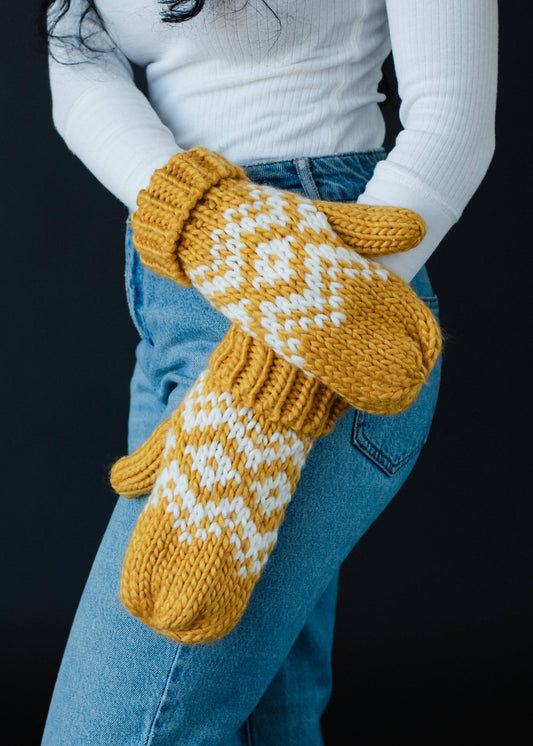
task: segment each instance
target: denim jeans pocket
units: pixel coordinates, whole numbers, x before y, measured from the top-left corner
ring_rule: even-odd
[[[133,244],[133,233],[129,217],[126,226],[125,249],[125,285],[127,302],[130,315],[135,326],[141,338],[152,344],[152,341],[142,317],[141,310],[143,295],[143,272],[137,252]]]
[[[437,400],[440,379],[441,357],[439,356],[436,364],[414,403],[405,411],[396,415],[376,415],[356,410],[351,435],[352,445],[362,452],[371,461],[388,476],[393,476],[418,456],[429,435],[431,423]],[[438,301],[436,296],[421,298],[428,305],[438,318]]]

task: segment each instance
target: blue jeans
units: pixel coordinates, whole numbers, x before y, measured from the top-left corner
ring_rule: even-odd
[[[193,746],[253,744],[257,746],[321,746],[320,718],[331,694],[331,654],[339,567],[354,545],[395,495],[409,473],[428,434],[438,392],[440,359],[419,397],[407,412],[394,416],[369,415],[349,409],[340,418],[331,434],[315,442],[280,531],[279,539],[241,621],[231,633],[213,644],[184,646],[156,633],[123,610],[119,596],[119,579],[124,552],[145,499],[119,499],[91,571],[71,631],[52,700],[43,741],[43,746]],[[131,314],[141,337],[131,388],[129,450],[137,448],[161,421],[169,416],[207,363],[210,354],[230,326],[228,321],[208,304],[193,288],[183,288],[143,268],[134,249],[128,228],[126,283]],[[384,153],[379,151],[253,165],[246,168],[252,180],[307,194],[310,198],[355,201]],[[413,288],[436,311],[436,301],[425,268],[413,280]]]

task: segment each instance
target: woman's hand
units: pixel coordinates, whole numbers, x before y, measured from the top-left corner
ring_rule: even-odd
[[[216,308],[252,336],[263,341],[287,361],[324,383],[353,406],[373,413],[392,414],[406,409],[414,400],[438,357],[441,343],[439,328],[433,315],[403,280],[363,256],[393,253],[414,247],[424,235],[424,223],[418,215],[407,209],[312,201],[288,192],[250,182],[242,169],[206,149],[197,148],[172,157],[167,166],[154,172],[149,188],[140,192],[137,211],[133,215],[134,242],[144,264],[156,272],[181,283],[195,286]]]

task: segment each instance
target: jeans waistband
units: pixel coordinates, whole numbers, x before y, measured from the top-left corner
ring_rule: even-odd
[[[336,201],[354,201],[363,190],[377,163],[386,157],[385,149],[380,148],[373,150],[352,152],[320,156],[310,156],[259,162],[241,165],[251,180],[257,183],[266,184],[279,188],[301,192],[311,199],[328,199]]]
[[[364,151],[353,151],[335,154],[330,154],[318,156],[300,156],[292,158],[282,159],[266,159],[248,163],[241,164],[241,167],[245,169],[263,166],[288,165],[297,163],[301,161],[318,165],[323,162],[332,162],[336,160],[346,161],[357,160],[361,158],[378,156],[378,159],[383,158],[386,154],[383,147]]]

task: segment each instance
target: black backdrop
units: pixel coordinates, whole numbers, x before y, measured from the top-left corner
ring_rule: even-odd
[[[327,744],[375,744],[388,735],[397,743],[477,743],[489,734],[502,734],[510,744],[530,709],[532,661],[529,627],[531,618],[530,339],[531,238],[530,233],[531,101],[528,21],[501,3],[501,54],[497,152],[484,183],[429,264],[447,334],[442,390],[432,434],[408,483],[343,565],[334,656],[335,686],[323,726]],[[32,43],[31,3],[2,3],[0,64],[2,88],[0,208],[2,255],[2,377],[3,591],[1,643],[5,714],[2,731],[6,743],[37,744],[69,626],[86,576],[115,500],[106,478],[109,465],[125,450],[128,385],[137,340],[124,300],[122,242],[125,211],[67,150],[51,124],[46,62]]]

